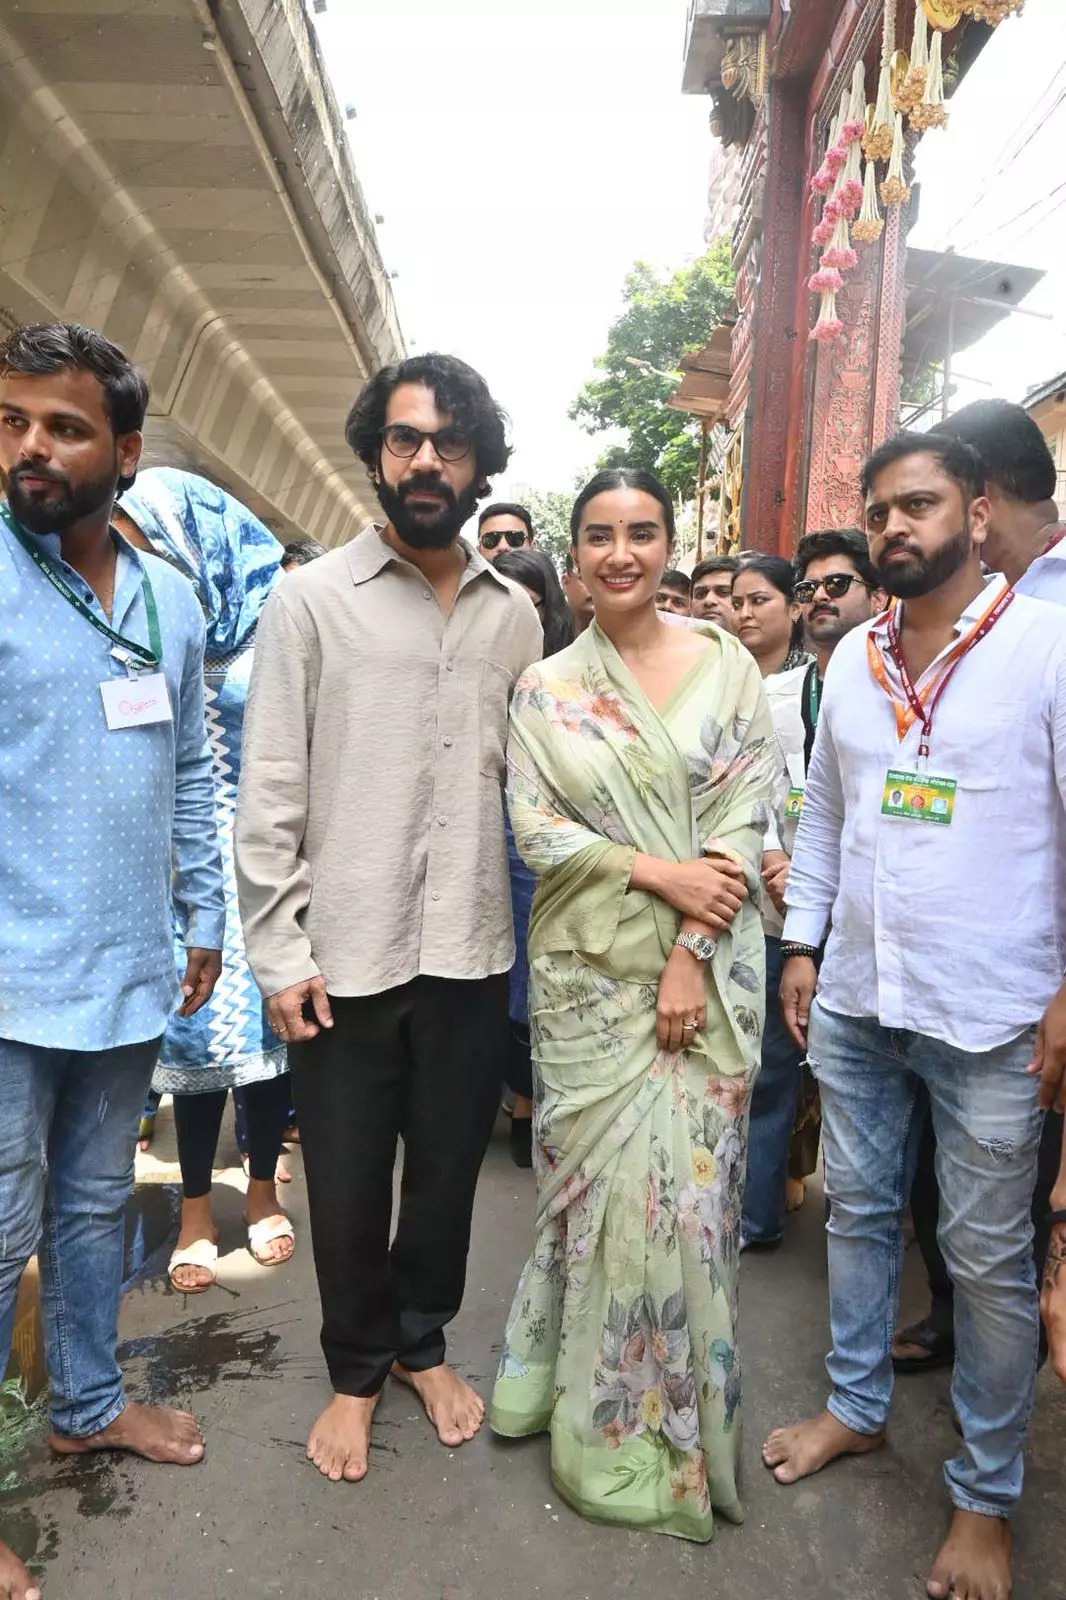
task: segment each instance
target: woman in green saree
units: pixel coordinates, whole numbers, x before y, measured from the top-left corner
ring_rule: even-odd
[[[713,1510],[739,1521],[740,1364],[736,1346],[736,1283],[748,1096],[757,1067],[763,1015],[763,941],[758,907],[759,875],[777,747],[757,665],[736,639],[709,624],[681,628],[658,617],[654,597],[675,536],[669,495],[651,475],[620,468],[597,475],[578,497],[571,522],[575,561],[595,603],[595,623],[567,649],[530,669],[518,682],[512,708],[508,799],[517,847],[538,878],[529,935],[538,1207],[535,1245],[514,1297],[493,1398],[491,1427],[508,1438],[550,1430],[553,1480],[561,1494],[585,1516],[703,1541],[713,1537]]]

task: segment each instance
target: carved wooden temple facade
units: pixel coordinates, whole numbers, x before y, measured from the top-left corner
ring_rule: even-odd
[[[907,204],[887,207],[881,239],[863,247],[836,300],[843,332],[829,343],[809,340],[818,304],[806,283],[818,260],[811,243],[817,197],[809,180],[825,153],[833,120],[859,60],[865,64],[867,100],[876,97],[886,0],[691,0],[683,88],[712,97],[711,129],[739,167],[733,237],[736,296],[728,387],[722,384],[720,414],[728,431],[723,467],[719,544],[791,553],[804,529],[855,525],[861,510],[858,482],[861,461],[897,426],[905,300]],[[913,27],[915,0],[897,0],[900,34]]]

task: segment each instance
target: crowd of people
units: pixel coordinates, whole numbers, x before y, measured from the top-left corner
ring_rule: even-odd
[[[0,1363],[7,1359],[19,1275],[39,1255],[54,1451],[117,1449],[187,1467],[205,1454],[193,1416],[128,1400],[116,1358],[125,1202],[160,1093],[172,1093],[184,1200],[169,1280],[182,1293],[210,1292],[218,1259],[210,1183],[227,1093],[235,1093],[247,1162],[247,1247],[261,1266],[282,1266],[298,1243],[278,1193],[282,1141],[299,1125],[331,1399],[308,1433],[307,1457],[333,1482],[366,1476],[376,1404],[389,1377],[415,1390],[441,1443],[458,1448],[483,1426],[486,1401],[448,1365],[445,1328],[461,1307],[477,1178],[507,1082],[513,1160],[536,1171],[534,1239],[509,1312],[488,1423],[501,1438],[548,1433],[554,1483],[584,1516],[706,1542],[719,1517],[741,1520],[738,1283],[743,1253],[777,1248],[824,1160],[831,1339],[826,1410],[772,1433],[762,1459],[782,1485],[883,1443],[894,1375],[951,1362],[959,1444],[944,1470],[952,1520],[926,1581],[933,1600],[1006,1600],[1025,1441],[1041,1360],[1066,1383],[1066,881],[1066,550],[1047,445],[1018,406],[981,401],[928,434],[897,434],[862,467],[865,528],[808,530],[794,555],[718,555],[680,572],[672,500],[651,473],[602,470],[577,495],[561,574],[521,504],[491,503],[461,536],[509,459],[505,417],[480,376],[456,357],[421,354],[376,373],[353,404],[345,435],[375,489],[383,516],[338,549],[282,544],[247,508],[196,474],[138,467],[149,389],[120,349],[92,329],[57,323],[18,329],[0,344],[0,572],[8,611],[0,655]],[[903,1223],[909,1205],[930,1281],[930,1316],[896,1334]],[[0,1600],[38,1600],[38,1586],[16,1553],[0,1545]],[[403,1141],[400,1205],[393,1219],[393,1170]]]

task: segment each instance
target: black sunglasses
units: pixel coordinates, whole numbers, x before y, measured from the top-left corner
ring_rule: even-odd
[[[793,597],[799,603],[805,605],[811,603],[815,598],[820,587],[824,588],[827,598],[835,600],[843,597],[854,583],[868,589],[869,585],[857,575],[841,573],[831,573],[817,580],[802,580],[794,586]]]
[[[505,540],[512,550],[521,549],[530,536],[526,531],[510,529],[505,531],[490,530],[479,535],[479,541],[482,547],[489,550],[495,550],[501,541]]]
[[[382,440],[390,453],[400,459],[410,459],[416,456],[427,440],[431,443],[438,458],[444,462],[455,463],[469,454],[472,444],[470,436],[450,426],[432,433],[404,424],[389,424],[382,431]]]

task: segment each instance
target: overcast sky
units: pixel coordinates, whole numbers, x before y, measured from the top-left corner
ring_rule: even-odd
[[[672,268],[702,251],[709,155],[708,99],[680,94],[686,0],[413,0],[329,0],[328,11],[315,19],[339,99],[357,106],[351,141],[369,205],[387,218],[379,233],[409,348],[450,350],[476,365],[513,417],[515,447],[509,481],[565,490],[594,460],[600,446],[565,417],[619,309],[623,276],[638,256]]]
[[[339,100],[358,109],[351,131],[355,160],[371,209],[385,214],[380,237],[409,348],[451,350],[478,366],[514,419],[515,456],[501,492],[519,483],[564,489],[593,462],[599,446],[565,417],[619,309],[622,279],[638,256],[671,269],[702,250],[710,150],[709,99],[680,94],[687,0],[438,0],[328,0],[328,11],[315,19]],[[1053,259],[1066,255],[1066,192],[1049,195],[1066,177],[1066,0],[1028,0],[1022,17],[1002,25],[954,100],[949,130],[927,135],[919,153],[923,211],[913,244],[1055,269],[1027,303],[1056,313],[1054,323],[1017,316],[957,362],[961,370],[994,386],[966,388],[958,402],[996,391],[1012,397],[1066,367],[1066,273]],[[1026,140],[1028,124],[1047,111],[1046,124]]]

